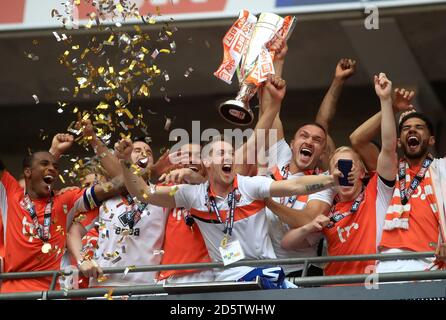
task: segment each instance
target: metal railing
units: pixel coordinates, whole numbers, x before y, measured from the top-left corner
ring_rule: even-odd
[[[140,266],[103,268],[104,274],[115,274],[127,272],[149,272],[167,270],[215,269],[226,269],[241,266],[249,266],[253,267],[262,266],[282,265],[303,264],[302,276],[287,279],[299,286],[319,286],[339,284],[352,284],[365,283],[371,274],[332,276],[320,276],[306,277],[309,264],[318,263],[375,260],[384,261],[402,259],[419,259],[435,257],[434,252],[404,252],[402,253],[357,255],[310,257],[284,259],[242,260],[226,266],[219,262]],[[108,293],[111,288],[95,288],[71,290],[55,290],[58,277],[72,275],[73,270],[53,270],[47,271],[0,273],[0,280],[52,277],[51,285],[48,291],[40,291],[0,294],[0,300],[5,299],[62,299],[80,297],[91,297],[102,296]],[[427,280],[446,279],[446,271],[436,270],[437,271],[397,272],[376,274],[376,278],[381,282]],[[166,294],[175,292],[175,288],[181,291],[182,285],[139,285],[132,286],[113,287],[113,295],[144,294]],[[231,291],[227,288],[238,290],[253,289],[249,285],[243,287],[243,283],[231,282],[222,282],[217,291]],[[196,292],[214,290],[208,286],[216,286],[216,281],[211,284],[203,283],[195,286]]]

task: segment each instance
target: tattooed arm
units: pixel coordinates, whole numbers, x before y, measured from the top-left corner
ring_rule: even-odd
[[[328,188],[337,185],[339,176],[337,172],[333,175],[328,175],[306,176],[301,177],[294,179],[278,181],[274,181],[271,185],[270,192],[271,197],[281,197],[288,196],[309,194],[317,192]]]

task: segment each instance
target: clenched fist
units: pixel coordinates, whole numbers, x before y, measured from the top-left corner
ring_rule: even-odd
[[[70,134],[60,133],[54,136],[50,150],[50,153],[54,155],[57,159],[58,158],[66,151],[71,147],[74,141],[74,137]]]
[[[345,58],[341,58],[343,59],[340,59],[336,67],[335,76],[335,78],[341,80],[345,80],[352,76],[355,73],[356,69],[356,61],[352,59]]]
[[[376,93],[381,100],[386,100],[391,98],[392,90],[392,83],[387,77],[385,73],[380,73],[378,77],[376,74],[374,78],[375,88]]]
[[[115,154],[117,158],[129,161],[131,161],[131,156],[133,149],[133,144],[131,140],[127,139],[123,139],[118,142],[116,142],[114,147],[115,151]]]
[[[273,100],[275,100],[280,103],[283,99],[285,95],[286,89],[286,81],[284,80],[280,77],[275,75],[269,74],[265,83],[265,85],[264,89],[269,92],[269,93]]]

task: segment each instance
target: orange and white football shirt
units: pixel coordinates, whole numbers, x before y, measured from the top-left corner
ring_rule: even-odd
[[[85,219],[86,223],[90,220],[93,222],[85,229],[90,230],[94,225],[98,224],[98,239],[93,258],[102,268],[113,267],[126,267],[131,266],[154,265],[160,264],[164,237],[165,226],[167,218],[166,214],[161,207],[155,206],[151,204],[146,205],[142,212],[139,220],[135,221],[133,228],[131,228],[127,217],[127,212],[132,208],[124,197],[116,196],[103,202],[94,220],[90,218]],[[99,282],[94,279],[90,279],[90,286],[114,286],[147,285],[155,283],[156,272],[129,272],[124,276],[121,274],[108,274],[106,280]]]
[[[238,240],[245,255],[246,259],[276,259],[268,232],[264,199],[269,197],[272,179],[258,176],[252,177],[237,175],[234,182],[238,189],[240,197],[236,201],[236,207],[234,211],[234,223],[230,241]],[[199,227],[204,239],[210,258],[216,262],[222,262],[219,247],[224,236],[223,232],[228,211],[228,197],[223,198],[213,194],[223,223],[220,223],[215,213],[208,210],[208,192],[209,182],[198,185],[180,185],[174,196],[176,205],[189,209]],[[235,267],[216,271],[216,281],[237,281],[253,269],[252,267]]]
[[[88,210],[88,203],[84,201],[84,190],[79,189],[67,191],[53,197],[53,205],[51,217],[50,234],[49,242],[52,248],[49,253],[45,254],[41,250],[43,243],[41,239],[34,237],[37,233],[29,213],[23,206],[24,192],[15,179],[5,170],[0,183],[2,209],[5,238],[5,272],[41,271],[46,270],[60,270],[63,266],[63,258],[66,248],[66,233],[76,213]],[[48,290],[51,283],[51,276],[46,278],[5,280],[2,285],[1,292],[19,292]],[[48,198],[33,200],[39,223],[43,224],[44,211]]]
[[[163,250],[164,252],[161,264],[176,264],[199,263],[205,263],[211,261],[202,235],[196,222],[191,226],[186,225],[184,218],[185,215],[189,214],[189,210],[182,208],[173,208],[175,209],[170,209],[165,232],[164,245]],[[202,271],[203,269],[197,270],[164,270],[159,272],[158,280],[164,280],[174,275],[178,276]]]
[[[388,187],[376,173],[371,179],[364,191],[364,197],[357,211],[354,213],[349,214],[352,206],[355,200],[344,202],[340,202],[335,205],[334,213],[346,214],[343,219],[335,223],[333,227],[329,228],[324,228],[323,232],[327,240],[329,256],[368,254],[373,254],[377,253],[377,246],[380,240],[386,212],[393,192],[394,187]],[[333,262],[328,264],[324,270],[324,275],[338,275],[370,273],[370,266],[375,266],[375,261],[355,261],[351,262]]]
[[[286,250],[281,247],[281,242],[285,234],[291,229],[288,224],[284,223],[274,212],[266,208],[267,219],[268,223],[268,231],[271,238],[275,253],[278,259],[282,259],[308,257],[317,256],[317,246],[319,241],[322,237],[321,233],[312,234],[310,242],[315,244],[310,247],[294,250]],[[289,173],[285,177],[283,174],[290,163],[292,158],[292,152],[290,147],[283,138],[269,148],[269,164],[274,166],[269,168],[275,177],[275,180],[289,179],[293,179],[312,174],[314,172],[300,172],[295,174]],[[331,206],[334,197],[332,189],[330,188],[308,195],[301,195],[297,197],[272,198],[275,201],[297,210],[304,209],[310,201],[321,201]],[[298,271],[303,269],[303,264],[297,265],[285,265],[281,266],[286,274],[293,272]],[[300,214],[298,210],[295,214]]]
[[[408,212],[407,229],[403,228],[385,228],[379,248],[382,253],[390,249],[399,249],[419,252],[434,251],[438,241],[439,231],[439,219],[438,210],[434,211],[428,198],[433,193],[433,189],[430,183],[430,173],[428,169],[424,178],[413,193],[406,205],[401,204],[399,185],[399,180],[397,180],[396,186],[390,205],[388,209],[388,213],[399,212]],[[411,179],[406,179],[406,188],[409,188],[411,181],[418,173],[420,166],[410,167],[405,174]],[[390,225],[393,221],[386,221]]]

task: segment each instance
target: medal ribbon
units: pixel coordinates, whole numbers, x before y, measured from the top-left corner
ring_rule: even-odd
[[[236,204],[236,200],[235,193],[236,193],[238,188],[236,187],[229,193],[228,198],[228,206],[229,208],[225,223],[225,228],[223,232],[226,236],[227,235],[231,236],[234,222],[234,216]],[[210,195],[210,191],[208,187],[208,194],[210,205],[210,214],[212,210],[216,215],[219,222],[223,224],[219,210],[216,203],[214,195]]]
[[[41,224],[38,222],[37,213],[35,209],[35,205],[30,198],[28,193],[25,193],[24,198],[25,208],[29,213],[33,222],[35,228],[36,228],[38,236],[43,242],[47,242],[51,236],[49,231],[51,222],[51,215],[53,204],[52,194],[51,194],[47,203],[45,207],[43,223],[43,229]]]
[[[355,200],[352,205],[349,211],[350,212],[342,213],[338,212],[334,212],[336,207],[337,206],[333,206],[332,210],[329,217],[330,217],[330,222],[328,226],[327,224],[327,228],[332,228],[336,223],[340,221],[344,218],[348,216],[357,212],[360,206],[360,205],[364,199],[364,186],[361,192]]]
[[[418,187],[424,178],[426,173],[430,166],[433,161],[433,156],[429,153],[423,162],[422,166],[416,175],[412,180],[410,184],[409,189],[406,189],[406,171],[408,167],[407,162],[403,159],[400,160],[399,165],[399,171],[398,173],[399,177],[399,181],[401,202],[403,205],[407,204],[413,193]]]

